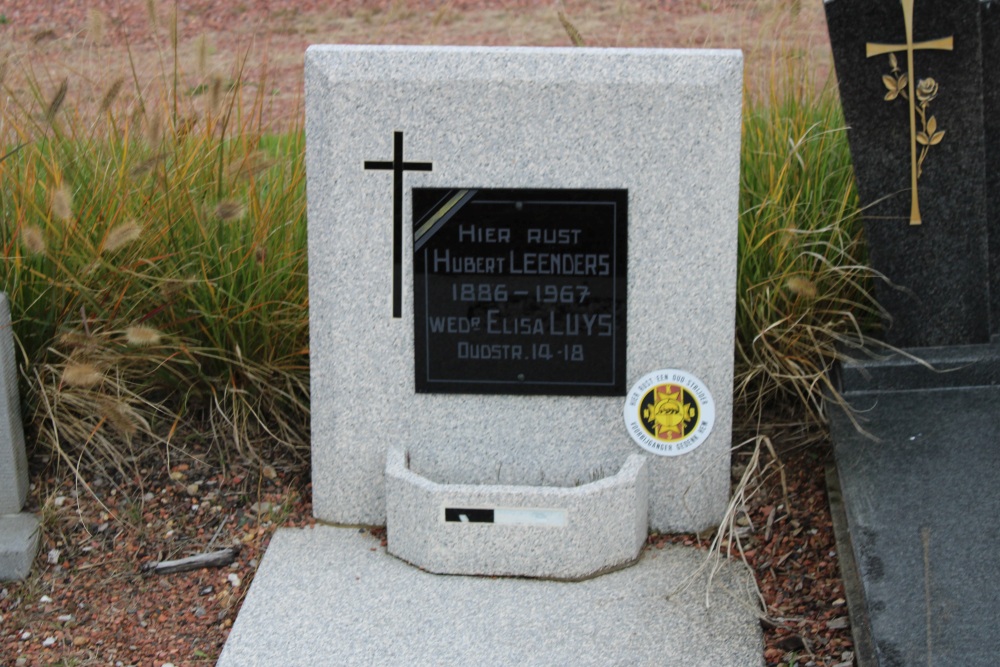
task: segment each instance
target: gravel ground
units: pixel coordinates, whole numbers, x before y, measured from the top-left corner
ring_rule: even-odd
[[[310,489],[304,472],[243,464],[219,468],[198,451],[167,469],[157,462],[139,469],[131,479],[114,472],[89,475],[90,491],[65,474],[34,473],[29,508],[43,517],[44,535],[31,577],[23,583],[5,583],[0,591],[0,665],[129,665],[151,667],[214,664],[275,528],[312,525]],[[852,665],[852,646],[823,476],[829,448],[818,442],[805,450],[783,454],[787,496],[777,475],[772,475],[735,520],[747,563],[755,570],[770,621],[764,622],[767,665]],[[233,547],[240,549],[232,565],[161,576],[144,570],[151,564]],[[707,549],[711,535],[652,535],[647,548],[655,549],[670,541]],[[373,547],[384,544],[384,529],[372,529]],[[776,441],[801,441],[800,434],[777,434]],[[747,453],[736,456],[736,473],[745,465]]]
[[[0,665],[122,665],[149,666],[214,664],[274,528],[311,524],[311,494],[306,472],[237,462],[221,466],[194,446],[192,455],[170,464],[153,461],[127,478],[115,472],[88,474],[89,490],[33,453],[30,508],[43,516],[44,541],[32,575],[25,583],[6,583],[0,591]],[[297,0],[177,1],[178,54],[183,72],[199,71],[198,43],[208,43],[214,71],[228,71],[243,53],[252,53],[244,74],[248,89],[267,90],[267,117],[277,123],[295,123],[301,114],[302,54],[310,43],[569,44],[553,5],[521,0],[396,0],[381,2]],[[786,486],[773,477],[738,516],[737,526],[747,562],[755,570],[770,621],[764,623],[767,665],[853,665],[847,615],[823,478],[829,447],[815,443],[806,450],[783,453]],[[131,66],[122,49],[127,39],[137,71],[153,78],[170,56],[170,36],[174,3],[163,0],[0,0],[0,71],[5,56],[32,68],[39,80],[57,86],[63,77],[71,79],[69,102],[85,117],[111,80]],[[820,2],[802,6],[795,0],[664,0],[566,2],[563,10],[590,46],[700,46],[744,48],[751,84],[765,86],[770,75],[766,64],[779,52],[808,60],[819,84],[825,80],[830,60]],[[238,545],[241,550],[232,566],[165,575],[145,574],[142,565]],[[649,549],[668,541],[707,547],[706,536],[651,536]],[[803,442],[803,434],[776,427],[775,444]],[[8,67],[6,85],[24,91],[23,71]],[[376,528],[372,540],[384,538]]]

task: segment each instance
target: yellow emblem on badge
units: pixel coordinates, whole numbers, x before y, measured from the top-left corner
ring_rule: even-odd
[[[696,401],[683,387],[671,384],[662,384],[649,389],[642,402],[644,426],[649,433],[659,440],[668,442],[681,439],[689,433],[698,414]]]

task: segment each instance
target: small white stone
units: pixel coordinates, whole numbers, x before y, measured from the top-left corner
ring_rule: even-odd
[[[39,600],[39,602],[45,604],[53,602],[53,599],[47,595],[43,595]]]
[[[56,639],[53,637],[47,637],[42,643],[43,647],[49,647],[53,646],[56,642]]]
[[[73,620],[73,616],[69,614],[65,614],[57,617],[58,622],[63,622],[63,623],[72,621]]]
[[[57,496],[53,501],[54,506],[58,508],[62,507],[65,503],[67,499],[65,496]]]
[[[234,588],[238,588],[241,583],[241,579],[236,573],[232,573],[227,576],[227,579]]]
[[[827,628],[835,630],[840,629],[844,629],[849,627],[849,619],[845,616],[841,616],[827,621]]]
[[[51,549],[47,555],[47,563],[54,565],[58,564],[61,553],[59,549]]]
[[[31,635],[31,632],[27,631],[25,631],[21,634],[20,639],[22,640],[26,640],[30,639]]]

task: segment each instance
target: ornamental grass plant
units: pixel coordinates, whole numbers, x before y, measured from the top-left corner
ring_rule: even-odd
[[[183,432],[214,443],[222,461],[233,455],[305,461],[308,441],[308,313],[305,208],[304,136],[300,124],[272,133],[264,122],[266,79],[247,81],[249,50],[242,53],[233,70],[222,75],[204,66],[208,54],[198,54],[191,72],[180,67],[176,11],[167,38],[156,47],[160,71],[144,78],[127,46],[122,56],[128,76],[99,82],[77,76],[55,81],[34,64],[44,39],[8,56],[4,68],[19,70],[18,81],[4,77],[0,107],[0,287],[9,294],[20,358],[23,403],[36,443],[76,471],[89,465],[125,467],[150,452],[168,458],[183,451]],[[84,112],[75,105],[87,95],[101,101]]]
[[[804,63],[792,56],[773,64],[770,85],[761,92],[746,91],[744,105],[741,167],[736,336],[736,405],[754,416],[784,406],[824,423],[824,396],[842,404],[830,380],[832,367],[842,349],[860,346],[877,327],[882,313],[871,292],[876,275],[866,264],[866,252],[845,127],[834,82],[817,88]]]

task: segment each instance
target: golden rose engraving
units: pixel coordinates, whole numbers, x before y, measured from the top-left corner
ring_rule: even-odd
[[[916,165],[916,178],[922,175],[922,167],[931,146],[940,144],[946,132],[939,129],[936,117],[928,114],[928,106],[939,94],[939,83],[934,79],[929,77],[917,81],[915,93],[916,102],[914,109],[921,126],[915,135],[916,142],[921,146]],[[882,79],[887,91],[884,99],[890,102],[898,98],[908,100],[909,77],[907,73],[900,70],[895,53],[889,53],[888,57],[891,70],[889,74],[883,75]]]

